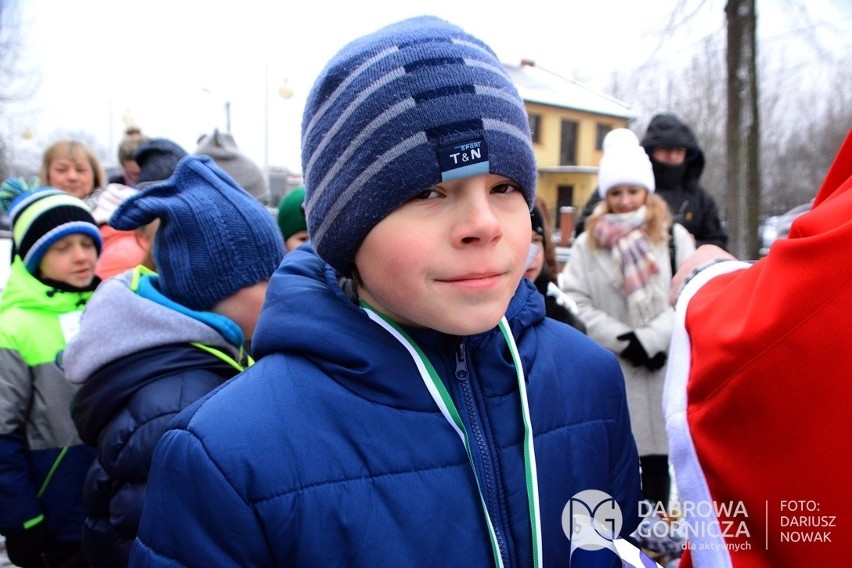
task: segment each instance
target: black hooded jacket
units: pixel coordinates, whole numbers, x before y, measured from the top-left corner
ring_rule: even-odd
[[[641,144],[651,159],[655,177],[656,193],[665,199],[676,222],[684,226],[696,238],[696,247],[705,244],[714,244],[727,250],[728,237],[722,225],[718,209],[713,198],[700,184],[699,180],[705,166],[705,157],[691,129],[674,114],[664,113],[655,115],[650,122]],[[670,166],[655,161],[651,155],[654,148],[659,146],[687,148],[686,162],[680,166]],[[600,198],[596,190],[585,205],[576,226],[576,235],[583,233],[585,220],[591,213]]]

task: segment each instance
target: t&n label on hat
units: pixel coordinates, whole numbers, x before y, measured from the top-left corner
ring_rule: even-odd
[[[438,151],[438,157],[442,175],[442,181],[446,181],[473,176],[489,172],[488,148],[484,139],[478,138],[471,140],[440,147]]]

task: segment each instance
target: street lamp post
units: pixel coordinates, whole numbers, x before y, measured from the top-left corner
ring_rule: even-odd
[[[231,132],[231,103],[228,99],[224,101],[225,121],[225,132]],[[202,91],[207,94],[216,94],[213,90],[207,87],[202,87]]]
[[[269,67],[266,63],[264,70],[264,171],[267,178],[267,182],[270,183],[270,174],[271,172],[269,154],[270,154],[269,133],[270,111],[270,98]],[[286,78],[285,78],[278,88],[278,95],[285,100],[290,99],[294,93]]]

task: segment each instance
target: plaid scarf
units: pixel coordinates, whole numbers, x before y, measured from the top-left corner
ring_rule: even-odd
[[[664,309],[666,300],[659,286],[652,285],[652,277],[659,272],[658,262],[651,250],[647,235],[642,228],[645,222],[646,210],[644,206],[633,212],[625,214],[606,214],[599,219],[594,229],[594,235],[603,246],[611,250],[614,261],[621,269],[623,277],[623,287],[631,317],[631,324],[635,326],[644,325]]]

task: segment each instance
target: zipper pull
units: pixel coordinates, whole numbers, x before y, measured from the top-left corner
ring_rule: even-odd
[[[457,350],[455,376],[459,381],[466,381],[469,375],[467,367],[466,357],[464,343],[460,342]]]

